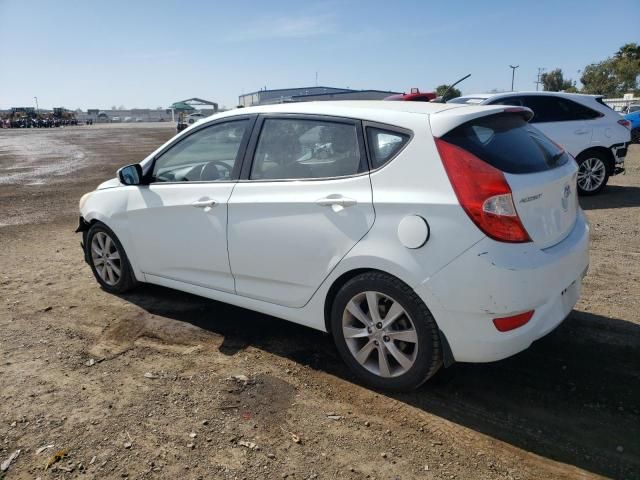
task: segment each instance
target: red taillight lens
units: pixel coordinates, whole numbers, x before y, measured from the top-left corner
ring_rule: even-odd
[[[517,243],[532,241],[519,218],[513,203],[512,193],[503,173],[465,150],[436,137],[435,142],[447,173],[458,199],[462,207],[476,225],[488,236],[499,241]]]
[[[493,319],[493,322],[497,330],[501,332],[506,332],[520,327],[524,325],[533,317],[534,310],[507,317],[497,318]]]
[[[620,119],[622,120],[618,120],[618,123],[623,126],[629,129],[631,129],[631,123],[630,121],[625,119]]]

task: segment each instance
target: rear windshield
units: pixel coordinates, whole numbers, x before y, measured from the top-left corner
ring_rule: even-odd
[[[526,122],[521,115],[513,113],[500,113],[500,114],[481,117],[465,123],[444,135],[442,139],[459,147],[473,154],[487,163],[507,173],[521,174],[538,172],[549,170],[566,163],[569,157],[564,151],[538,130]]]

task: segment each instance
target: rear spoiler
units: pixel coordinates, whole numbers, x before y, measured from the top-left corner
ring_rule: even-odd
[[[484,106],[486,105],[468,106],[461,105],[460,108],[453,108],[441,111],[430,115],[429,117],[432,133],[435,137],[441,137],[450,131],[462,124],[479,117],[504,113],[515,113],[521,115],[525,121],[529,122],[535,113],[529,108],[517,106],[494,105]]]

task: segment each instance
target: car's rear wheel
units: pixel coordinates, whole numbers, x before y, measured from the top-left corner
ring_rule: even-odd
[[[436,373],[443,361],[437,326],[431,314],[424,303],[411,288],[399,280],[381,272],[369,272],[357,276],[346,283],[337,294],[333,303],[331,322],[333,335],[339,352],[346,363],[363,382],[373,387],[394,390],[410,390],[418,387]]]
[[[107,226],[101,223],[94,223],[87,233],[86,240],[87,257],[95,278],[104,289],[112,293],[123,293],[134,288],[137,284],[125,251],[117,237]]]
[[[638,144],[640,143],[640,127],[635,127],[631,132],[631,143]]]
[[[599,152],[587,152],[580,155],[576,158],[579,168],[577,181],[578,193],[585,196],[594,195],[600,192],[606,186],[609,176],[609,170],[608,166],[609,160],[605,155]]]

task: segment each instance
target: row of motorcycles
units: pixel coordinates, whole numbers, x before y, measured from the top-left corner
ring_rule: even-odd
[[[78,125],[77,119],[64,119],[52,117],[53,118],[34,118],[26,117],[28,118],[6,119],[0,119],[0,128],[53,128],[67,126]]]

